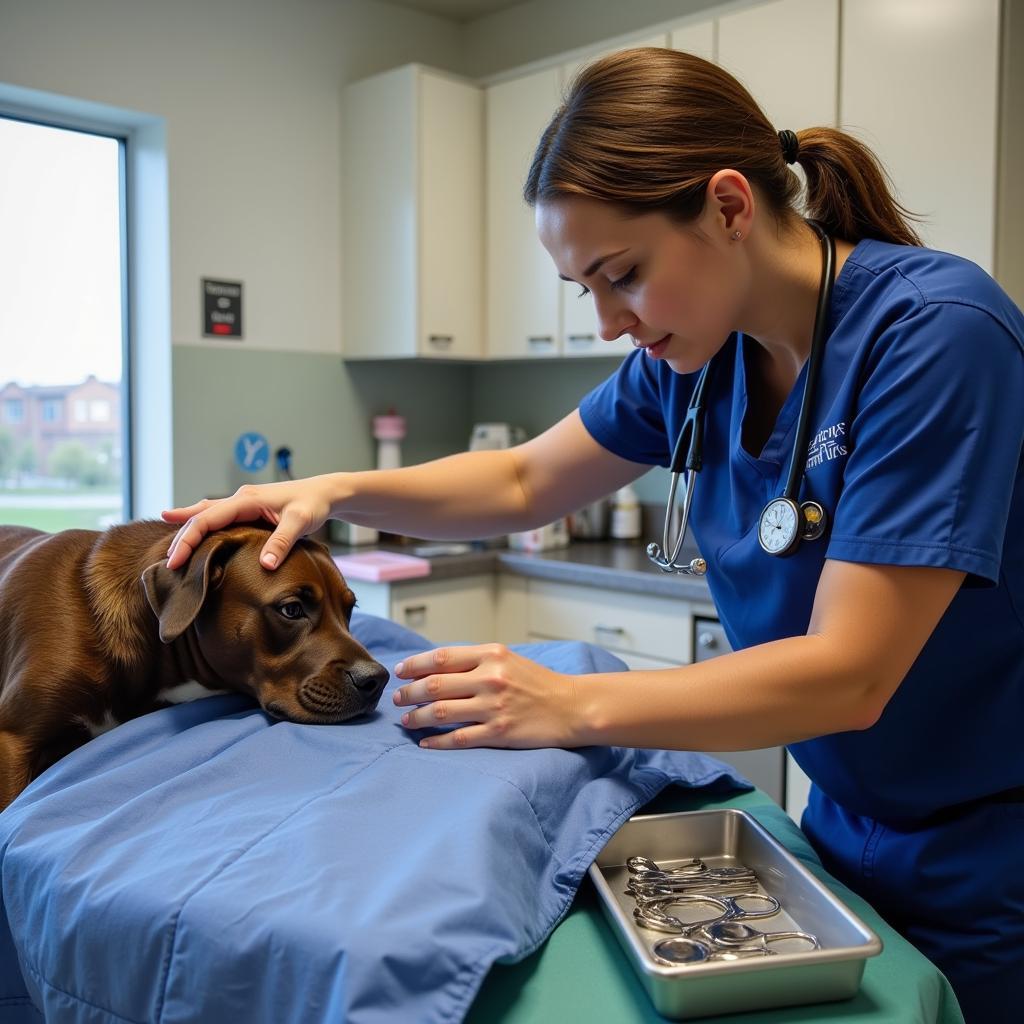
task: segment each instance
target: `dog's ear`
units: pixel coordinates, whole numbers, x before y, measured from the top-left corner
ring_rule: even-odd
[[[194,621],[204,602],[211,582],[215,584],[223,572],[224,562],[242,545],[240,539],[221,533],[214,533],[203,541],[185,566],[176,570],[168,570],[166,558],[144,569],[141,579],[149,605],[159,620],[159,638],[164,643],[170,643],[179,637]]]

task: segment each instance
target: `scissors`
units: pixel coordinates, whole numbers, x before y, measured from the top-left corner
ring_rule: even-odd
[[[709,927],[723,923],[770,917],[780,910],[780,903],[772,896],[753,892],[746,892],[731,896],[719,896],[703,893],[676,893],[665,896],[651,897],[638,901],[633,913],[637,924],[644,928],[688,936],[706,931]],[[684,922],[677,917],[666,913],[666,907],[701,904],[715,908],[719,912],[711,917],[693,922]],[[763,902],[760,908],[749,909],[739,904],[741,900]]]
[[[775,954],[772,944],[788,940],[804,941],[812,949],[820,948],[817,936],[801,931],[762,931],[744,922],[771,917],[780,911],[781,905],[773,896],[751,890],[758,882],[754,872],[744,866],[711,868],[698,857],[667,870],[648,858],[637,856],[628,859],[626,865],[630,875],[626,890],[635,900],[634,919],[640,928],[668,933],[674,937],[656,942],[652,951],[657,961],[672,966],[706,961],[728,961]],[[713,916],[686,922],[667,912],[668,908],[695,905],[710,907],[717,911]]]

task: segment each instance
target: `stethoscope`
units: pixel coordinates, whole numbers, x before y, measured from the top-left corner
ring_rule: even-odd
[[[827,522],[826,511],[817,501],[796,501],[804,473],[811,413],[824,346],[826,323],[832,295],[835,258],[835,242],[816,221],[807,220],[820,237],[822,252],[822,270],[810,352],[795,439],[789,465],[786,485],[782,495],[770,500],[761,512],[758,525],[758,539],[763,550],[769,554],[782,557],[794,553],[802,540],[816,540],[824,534]],[[662,547],[653,542],[647,546],[647,553],[652,562],[665,572],[701,576],[707,572],[707,562],[699,556],[682,565],[677,561],[687,529],[694,490],[695,474],[701,471],[706,401],[713,361],[709,360],[697,380],[671,459],[671,484],[666,506]],[[680,476],[685,466],[686,474],[681,524],[674,542],[670,542],[670,533],[676,507],[676,494]]]

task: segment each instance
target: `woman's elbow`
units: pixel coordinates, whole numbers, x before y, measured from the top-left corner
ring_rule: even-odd
[[[871,728],[877,724],[902,680],[903,676],[895,680],[883,673],[874,672],[860,674],[858,683],[854,686],[851,713],[852,722],[850,731],[863,731]]]

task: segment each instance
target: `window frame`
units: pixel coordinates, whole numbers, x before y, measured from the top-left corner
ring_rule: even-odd
[[[135,518],[133,477],[135,472],[133,429],[134,397],[133,350],[129,299],[133,292],[129,278],[132,262],[128,248],[130,235],[128,220],[129,181],[128,156],[129,137],[124,133],[94,125],[87,126],[56,116],[51,117],[33,116],[8,110],[0,102],[0,119],[112,139],[118,144],[117,157],[118,188],[119,282],[119,298],[121,310],[121,370],[120,393],[121,414],[120,443],[122,451],[121,466],[121,483],[122,517],[125,522]]]

